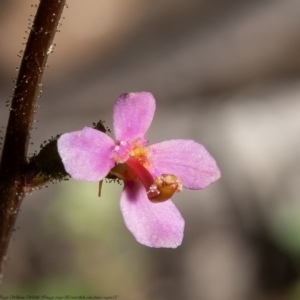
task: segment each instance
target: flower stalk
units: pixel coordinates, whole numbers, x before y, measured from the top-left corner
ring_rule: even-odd
[[[40,85],[47,61],[49,55],[53,48],[53,40],[58,27],[61,14],[65,5],[66,0],[41,0],[34,20],[31,29],[21,63],[19,74],[16,83],[12,100],[7,128],[3,148],[0,167],[0,273],[2,273],[4,259],[19,210],[20,205],[25,195],[25,176],[27,161],[27,154],[31,128],[33,123],[37,100],[40,92]]]

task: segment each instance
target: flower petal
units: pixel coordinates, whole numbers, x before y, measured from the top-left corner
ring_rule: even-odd
[[[120,204],[125,223],[127,227],[132,233],[138,242],[144,245],[157,248],[161,247],[168,248],[175,248],[182,244],[184,226],[184,220],[180,213],[171,200],[161,203],[153,203],[149,201],[145,190],[141,183],[137,182],[126,182],[121,196],[121,200]]]
[[[117,141],[131,141],[144,136],[150,125],[152,121],[155,110],[156,105],[155,100],[152,94],[148,92],[140,92],[136,93],[130,93],[122,94],[117,100],[114,106],[113,120],[114,130],[115,136]]]
[[[172,140],[166,141],[152,145],[149,147],[152,152],[150,171],[154,176],[162,174],[173,174],[179,178],[184,187],[191,189],[203,189],[215,181],[220,178],[220,171],[214,159],[202,145],[192,140],[185,140],[181,139],[179,140]]]
[[[109,136],[97,130],[87,127],[79,131],[63,134],[58,140],[58,151],[62,159],[62,161],[66,170],[71,176],[73,178],[77,180],[90,181],[99,181],[103,179],[114,165],[114,161],[111,158],[115,143]]]

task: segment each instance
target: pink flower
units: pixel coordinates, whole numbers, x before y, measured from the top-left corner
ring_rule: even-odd
[[[63,134],[58,141],[58,150],[66,170],[73,179],[87,181],[102,181],[109,173],[116,176],[124,181],[124,188],[121,195],[120,204],[125,223],[139,243],[152,247],[167,247],[176,248],[182,243],[184,228],[184,220],[174,204],[170,199],[175,192],[180,192],[183,187],[190,189],[203,189],[215,181],[220,177],[220,172],[214,159],[202,145],[192,140],[179,139],[166,141],[148,146],[145,135],[152,121],[155,110],[155,100],[151,93],[142,92],[124,94],[119,97],[114,106],[113,123],[116,142],[103,132],[87,127],[79,131]]]

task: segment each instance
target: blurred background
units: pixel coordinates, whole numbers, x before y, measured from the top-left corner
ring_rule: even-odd
[[[161,1],[71,0],[63,14],[62,25],[55,39],[55,47],[43,80],[43,91],[32,137],[31,153],[38,149],[41,143],[56,134],[77,130],[101,119],[112,129],[112,108],[115,100],[121,93],[129,91],[151,91],[157,100],[157,111],[148,135],[151,142],[175,138],[194,139],[204,145],[216,159],[222,172],[222,178],[204,191],[185,191],[175,196],[173,200],[186,220],[185,236],[182,246],[176,249],[151,249],[138,244],[125,226],[119,208],[119,197],[122,186],[115,184],[104,184],[101,199],[97,195],[99,185],[72,181],[47,187],[28,196],[23,203],[8,254],[1,291],[2,295],[109,296],[118,299],[130,299],[271,300],[300,299],[300,33],[300,0],[265,0],[261,1],[225,0],[167,0]],[[12,94],[12,79],[18,75],[14,69],[20,65],[19,51],[24,49],[29,23],[35,13],[37,1],[0,1],[0,126],[6,126],[8,111],[4,104]]]

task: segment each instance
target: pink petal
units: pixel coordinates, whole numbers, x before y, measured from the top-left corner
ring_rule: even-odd
[[[152,121],[155,110],[156,105],[155,100],[152,94],[147,92],[140,92],[138,93],[132,93],[122,94],[117,100],[114,106],[113,120],[115,137],[117,141],[131,141],[144,136],[150,125]]]
[[[178,177],[181,181],[184,187],[191,189],[203,189],[215,181],[220,178],[220,171],[214,159],[202,145],[192,140],[169,140],[149,146],[153,153],[151,161],[152,161],[150,172],[155,176],[162,174],[172,174]]]
[[[105,134],[97,130],[87,127],[79,131],[63,134],[58,140],[58,151],[62,159],[62,161],[66,170],[71,176],[73,178],[77,180],[90,181],[99,181],[103,179],[114,165],[114,162],[111,157],[115,144],[111,138]]]
[[[120,205],[126,226],[132,233],[138,242],[144,245],[157,248],[161,247],[168,248],[175,248],[182,244],[184,226],[184,220],[174,204],[171,200],[161,203],[153,203],[148,200],[146,192],[141,183],[137,182],[127,182],[122,193]]]

